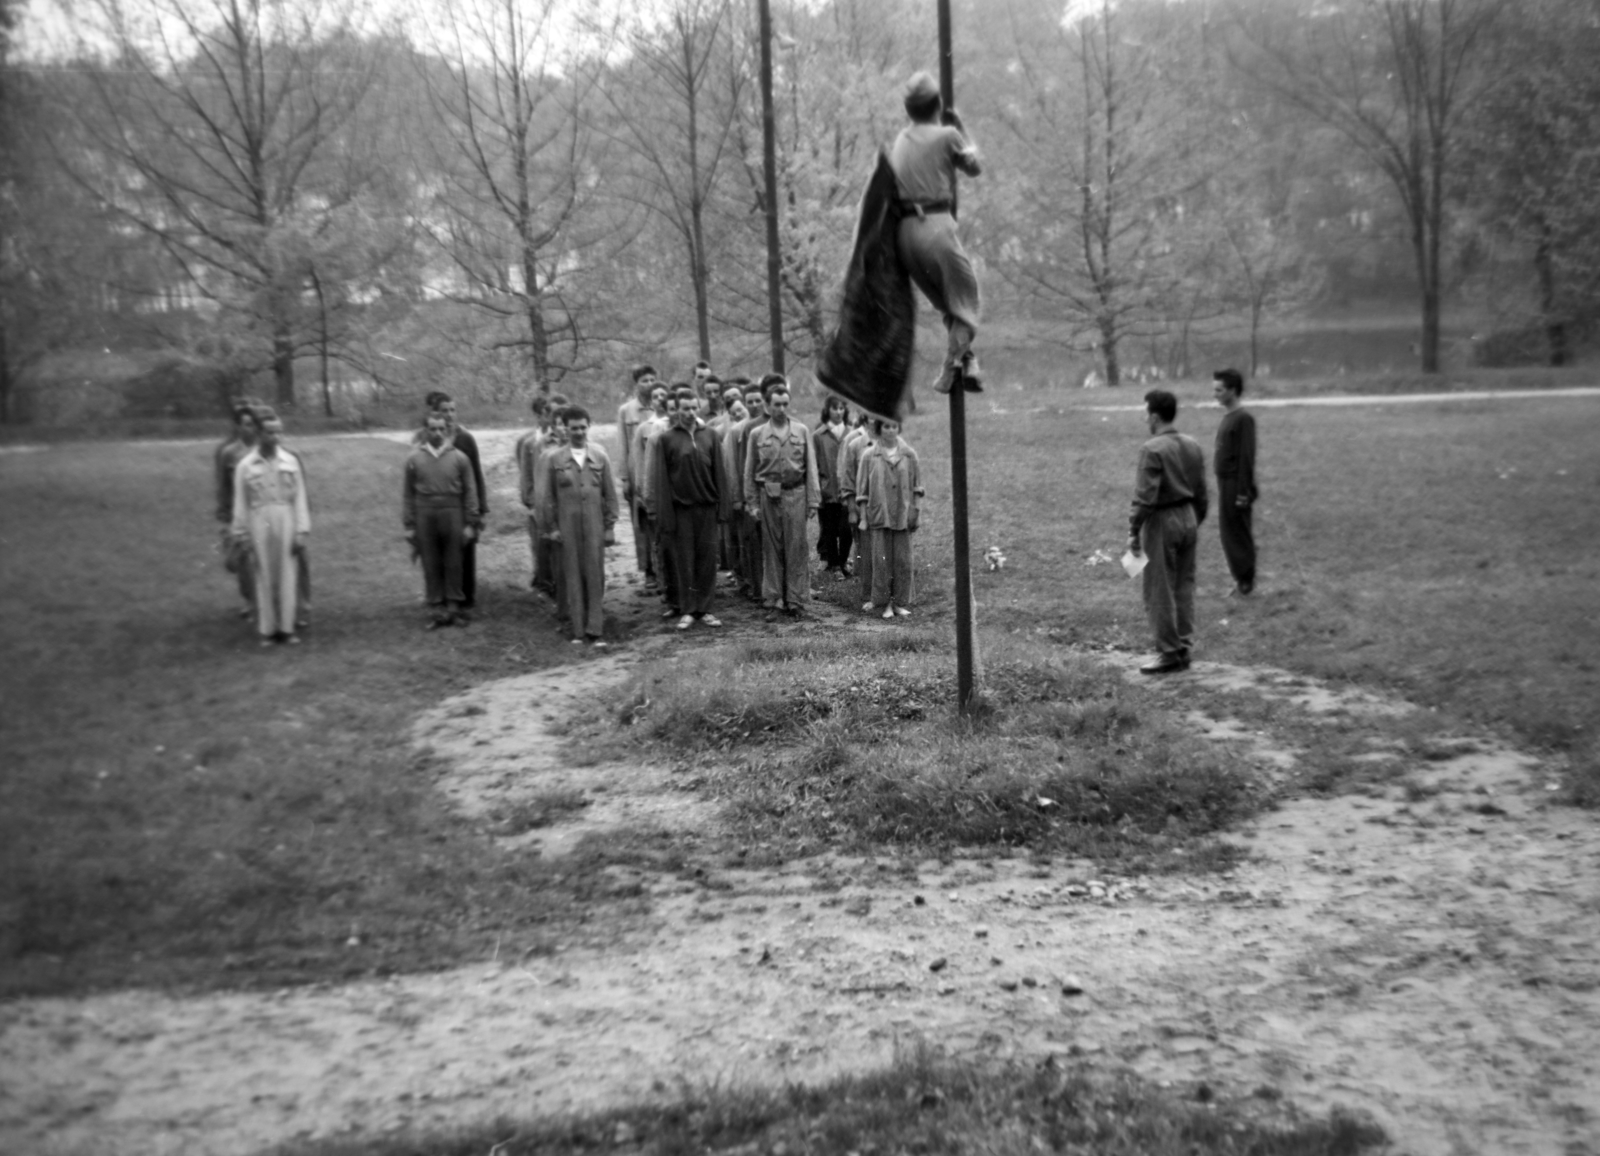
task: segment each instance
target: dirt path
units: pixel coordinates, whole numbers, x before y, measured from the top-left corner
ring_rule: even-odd
[[[0,1104],[0,1151],[239,1154],[295,1137],[447,1125],[477,1118],[599,1107],[672,1090],[678,1079],[809,1080],[889,1059],[897,1043],[923,1037],[960,1052],[1033,1058],[1049,1052],[1100,1056],[1157,1079],[1281,1095],[1313,1109],[1342,1103],[1371,1112],[1409,1152],[1582,1153],[1600,1124],[1600,966],[1591,947],[1600,937],[1600,836],[1584,814],[1545,806],[1546,784],[1530,758],[1465,740],[1453,756],[1410,769],[1433,792],[1424,802],[1356,797],[1289,802],[1239,836],[1257,859],[1226,879],[1097,881],[1085,864],[1037,868],[1016,860],[924,864],[912,880],[883,864],[824,858],[778,870],[728,873],[693,884],[619,871],[616,885],[647,890],[656,908],[651,928],[624,942],[602,929],[542,960],[496,959],[448,973],[326,988],[174,999],[145,992],[12,1003],[0,1011],[0,1063],[9,1074]],[[483,815],[529,791],[574,786],[597,800],[573,825],[540,834],[552,855],[580,831],[643,816],[692,827],[716,821],[659,770],[559,765],[547,729],[574,688],[567,669],[479,686],[420,720],[416,735],[449,763],[440,789],[469,815]],[[1305,680],[1205,664],[1187,677],[1276,696],[1299,695],[1311,710],[1405,709],[1403,704],[1345,698]],[[1202,720],[1218,740],[1268,767],[1291,755],[1227,720]],[[584,668],[591,683],[624,676],[628,655]]]
[[[1592,1153],[1600,1130],[1600,838],[1591,816],[1547,805],[1546,777],[1529,757],[1465,736],[1441,757],[1409,766],[1397,750],[1373,750],[1417,790],[1286,803],[1237,836],[1255,858],[1227,878],[1098,880],[1088,864],[1003,860],[921,864],[912,879],[890,864],[822,857],[776,870],[723,872],[693,883],[613,868],[616,888],[652,896],[649,926],[625,937],[602,925],[543,959],[494,958],[450,972],[344,985],[178,999],[142,991],[0,1004],[0,1153],[245,1154],[294,1137],[366,1134],[611,1105],[674,1091],[679,1080],[807,1081],[889,1060],[898,1044],[922,1037],[960,1053],[1033,1059],[1048,1053],[1089,1055],[1160,1080],[1287,1098],[1312,1110],[1342,1104],[1372,1113],[1408,1153]],[[556,729],[569,699],[620,678],[657,643],[646,641],[600,660],[486,684],[447,701],[419,721],[413,738],[441,756],[443,797],[492,830],[497,815],[540,792],[581,790],[590,804],[561,825],[504,840],[508,853],[562,854],[582,834],[644,819],[681,829],[710,828],[717,816],[664,769],[624,765],[570,767],[556,755]],[[1408,711],[1408,704],[1335,690],[1282,672],[1200,664],[1181,679],[1262,696],[1313,716]],[[1194,724],[1269,775],[1296,758],[1276,735],[1196,714]],[[498,566],[520,565],[524,546],[508,534],[494,544]],[[504,469],[492,483],[507,501]]]

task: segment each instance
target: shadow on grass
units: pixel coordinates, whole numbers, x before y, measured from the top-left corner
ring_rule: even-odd
[[[1225,1101],[1205,1083],[1179,1090],[1157,1088],[1128,1073],[1108,1075],[1049,1059],[1034,1067],[957,1062],[921,1049],[884,1069],[815,1086],[768,1089],[688,1088],[662,1103],[536,1123],[505,1122],[424,1137],[288,1145],[274,1150],[276,1156],[527,1156],[618,1150],[662,1156],[725,1152],[782,1152],[794,1156],[985,1152],[1000,1156],[1073,1151],[1109,1156],[1198,1156],[1247,1153],[1253,1156],[1352,1156],[1384,1145],[1387,1137],[1375,1125],[1337,1110],[1326,1118],[1305,1118],[1264,1088],[1251,1100]]]

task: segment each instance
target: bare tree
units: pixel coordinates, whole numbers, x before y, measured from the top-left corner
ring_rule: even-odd
[[[1444,239],[1449,227],[1448,193],[1463,129],[1473,104],[1495,78],[1488,59],[1504,0],[1338,0],[1334,4],[1307,0],[1289,11],[1269,15],[1259,6],[1239,12],[1238,26],[1256,51],[1239,63],[1279,97],[1338,130],[1388,178],[1404,209],[1419,289],[1422,316],[1421,357],[1423,372],[1439,371]]]
[[[294,357],[306,336],[301,316],[308,275],[293,238],[308,232],[306,221],[337,209],[346,195],[314,187],[319,165],[373,82],[372,58],[356,35],[352,9],[267,0],[94,0],[81,49],[90,57],[92,44],[114,44],[115,59],[86,70],[89,92],[75,107],[81,136],[59,149],[59,158],[68,172],[123,221],[157,241],[185,279],[243,325],[246,338],[259,334],[274,375],[279,405],[295,403]]]
[[[678,236],[686,254],[694,302],[700,358],[711,358],[710,317],[711,246],[707,218],[725,170],[723,163],[732,140],[737,109],[747,82],[746,68],[734,57],[738,49],[731,0],[672,0],[660,10],[642,9],[627,37],[632,56],[602,86],[612,113],[612,134],[638,158],[639,200],[666,221]]]
[[[597,45],[577,36],[559,0],[466,0],[446,7],[430,54],[417,59],[445,146],[435,168],[442,179],[428,214],[429,230],[456,267],[466,291],[448,294],[511,326],[490,340],[491,348],[522,350],[539,390],[546,392],[572,368],[583,343],[584,272],[599,237],[585,228],[584,211],[596,197],[602,156],[587,108],[598,78]]]
[[[1572,354],[1575,329],[1600,317],[1600,210],[1593,195],[1600,178],[1600,82],[1595,65],[1600,56],[1600,28],[1593,15],[1569,4],[1529,0],[1521,19],[1504,34],[1518,62],[1485,102],[1466,139],[1464,160],[1471,174],[1468,200],[1489,237],[1509,238],[1523,253],[1533,282],[1533,313],[1543,333],[1546,357],[1551,365],[1566,365]]]
[[[787,315],[795,318],[784,344],[804,359],[813,356],[827,340],[826,308],[849,251],[856,207],[880,145],[887,143],[898,123],[898,93],[905,76],[905,5],[878,0],[837,0],[818,10],[795,6],[783,14],[775,31],[774,78],[780,236],[780,278]],[[749,198],[744,222],[752,255],[765,204],[760,109],[748,100],[741,108],[735,131]],[[736,275],[725,280],[730,294],[741,296],[745,310],[730,319],[732,324],[755,330],[756,304],[765,304],[765,286]],[[737,263],[754,268],[754,259]]]
[[[1217,161],[1204,150],[1209,138],[1204,109],[1186,98],[1182,81],[1186,46],[1181,37],[1193,16],[1184,6],[1121,4],[1106,0],[1071,5],[1064,21],[1053,4],[1018,4],[1013,10],[1013,36],[1022,96],[1003,111],[1016,179],[998,188],[993,199],[1004,207],[999,216],[1020,225],[1000,246],[1001,267],[1025,297],[1050,310],[1064,310],[1070,336],[1098,350],[1109,385],[1120,383],[1126,342],[1164,333],[1175,314],[1187,324],[1209,299],[1192,275],[1211,261],[1187,202],[1199,193]]]

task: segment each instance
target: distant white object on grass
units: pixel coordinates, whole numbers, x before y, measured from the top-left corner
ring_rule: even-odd
[[[1108,564],[1115,564],[1116,558],[1103,549],[1098,549],[1086,559],[1086,565],[1093,566]]]
[[[998,546],[990,546],[983,555],[990,571],[998,571],[1004,568],[1006,557]]]
[[[1148,556],[1142,552],[1136,555],[1130,549],[1121,557],[1121,563],[1124,570],[1130,578],[1136,578],[1141,574],[1148,562]]]

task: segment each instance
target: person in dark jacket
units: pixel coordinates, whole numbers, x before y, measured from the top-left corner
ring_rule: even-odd
[[[669,427],[658,436],[650,460],[654,478],[647,492],[651,514],[670,549],[666,552],[676,570],[672,588],[677,592],[678,630],[686,630],[697,621],[713,628],[722,624],[711,612],[717,577],[719,523],[725,522],[731,512],[731,489],[724,473],[721,439],[698,415],[698,393],[693,387],[685,385],[676,390]]]
[[[1147,425],[1151,436],[1140,449],[1130,521],[1129,552],[1148,557],[1143,572],[1143,597],[1159,655],[1139,668],[1143,674],[1159,675],[1189,668],[1194,638],[1194,601],[1198,525],[1205,520],[1208,504],[1204,455],[1198,441],[1176,430],[1177,398],[1165,390],[1152,390],[1145,395]]]
[[[1228,567],[1236,585],[1233,595],[1246,597],[1253,592],[1256,573],[1256,547],[1253,535],[1252,512],[1258,493],[1255,476],[1256,432],[1254,417],[1240,403],[1244,387],[1242,375],[1234,368],[1214,372],[1214,396],[1225,412],[1216,432],[1213,466],[1218,485],[1218,519],[1221,544]]]

